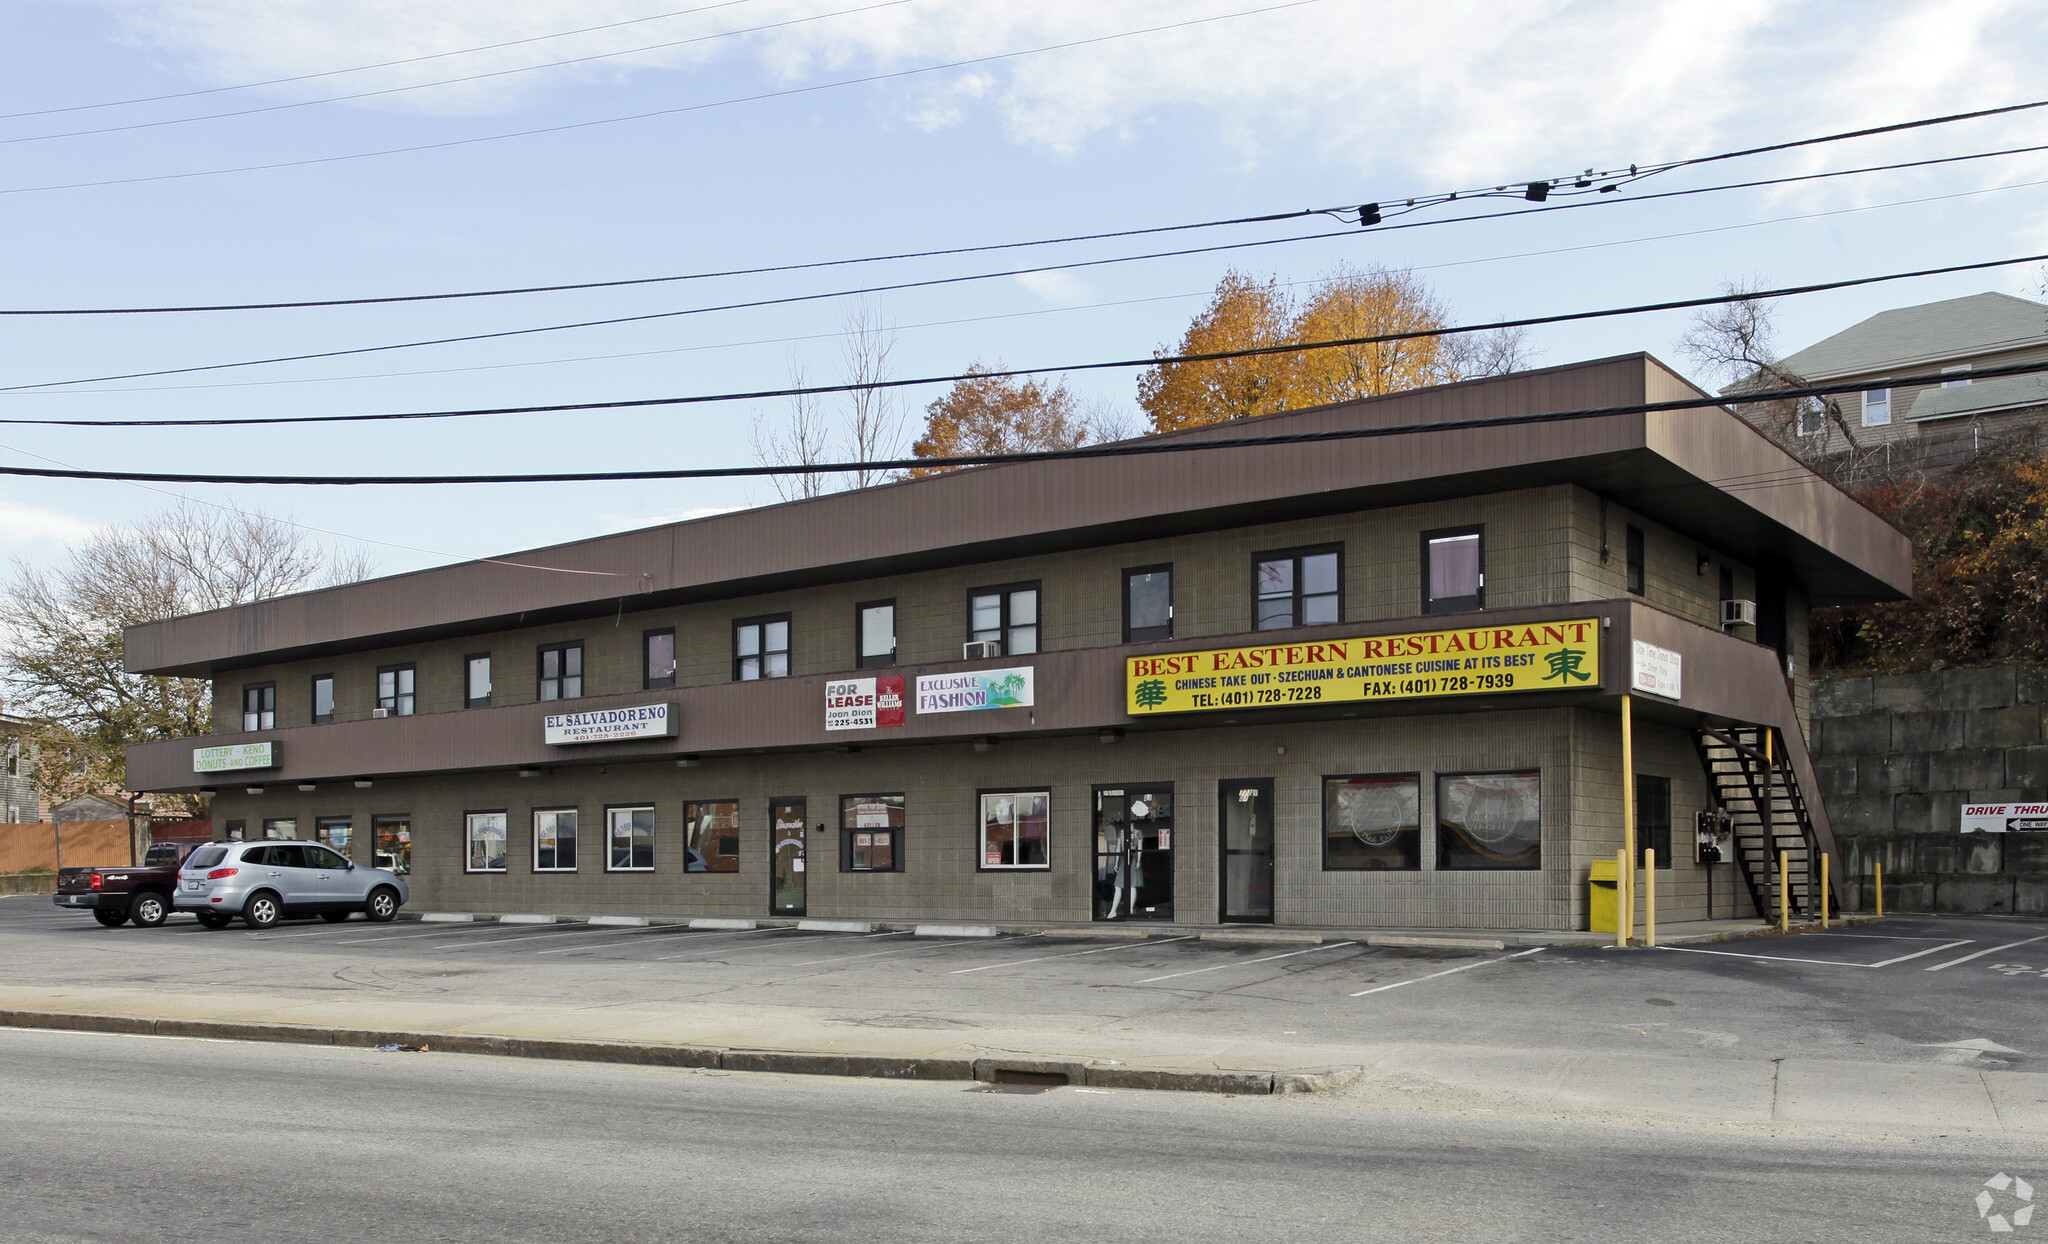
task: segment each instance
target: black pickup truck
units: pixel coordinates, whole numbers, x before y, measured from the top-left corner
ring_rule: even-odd
[[[171,913],[178,872],[185,858],[205,841],[166,841],[150,846],[141,865],[66,868],[59,871],[54,902],[60,909],[89,910],[99,923],[112,929],[132,920],[138,927],[160,926]]]

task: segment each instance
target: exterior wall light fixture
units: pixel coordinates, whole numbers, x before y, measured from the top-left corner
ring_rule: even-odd
[[[254,796],[263,794],[265,790],[264,786],[256,785],[245,787],[245,794]]]
[[[521,768],[517,770],[517,776],[522,779],[537,778],[543,775],[544,770],[537,768]]]
[[[997,744],[998,740],[993,735],[975,739],[973,744],[975,751],[984,753],[992,750]]]
[[[354,780],[354,786],[358,789],[368,789],[372,787],[373,783],[372,779],[365,777],[360,777]]]
[[[675,762],[675,766],[680,769],[685,769],[697,767],[701,764],[701,759],[695,755],[687,755],[678,758]]]
[[[1098,742],[1102,744],[1114,744],[1122,740],[1124,732],[1121,728],[1103,728],[1098,733]]]

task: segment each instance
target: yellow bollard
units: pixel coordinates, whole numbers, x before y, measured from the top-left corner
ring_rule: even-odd
[[[1645,850],[1644,886],[1645,898],[1645,946],[1656,947],[1656,879],[1655,866],[1656,860],[1654,848]]]
[[[1617,869],[1616,878],[1617,894],[1616,947],[1627,947],[1631,924],[1627,905],[1629,880],[1625,849],[1617,852]]]
[[[1779,916],[1778,927],[1781,932],[1789,930],[1789,853],[1781,850],[1779,854]]]
[[[1878,861],[1875,866],[1876,870],[1876,907],[1875,914],[1880,917],[1884,914],[1883,907],[1883,895],[1882,862]]]
[[[1829,926],[1830,862],[1828,853],[1821,853],[1821,882],[1820,886],[1819,911],[1821,927],[1826,930]]]
[[[1634,873],[1637,854],[1637,836],[1635,782],[1633,758],[1632,697],[1625,693],[1620,698],[1621,753],[1623,818],[1623,848],[1625,860],[1621,866],[1619,878],[1624,894],[1620,925],[1625,935],[1624,945],[1634,932],[1636,910]]]

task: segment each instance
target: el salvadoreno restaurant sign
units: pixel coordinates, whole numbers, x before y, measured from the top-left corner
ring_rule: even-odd
[[[1127,658],[1127,711],[1134,716],[1223,709],[1376,701],[1600,687],[1600,619],[1592,619],[1455,629],[1206,650]]]
[[[550,714],[544,717],[544,742],[548,745],[562,745],[673,737],[677,736],[679,715],[675,706],[667,703],[570,713]]]

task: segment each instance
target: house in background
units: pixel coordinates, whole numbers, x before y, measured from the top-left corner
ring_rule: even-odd
[[[1785,373],[1814,384],[1862,382],[1868,386],[1837,399],[1854,443],[1816,411],[1801,417],[1791,435],[1802,443],[1788,447],[1809,458],[1884,447],[1912,453],[1902,465],[1941,467],[1962,460],[1992,438],[2048,422],[2048,374],[1975,380],[1974,371],[2016,363],[2048,361],[2048,305],[2001,293],[1989,292],[1882,312],[1782,359],[1778,366]],[[1950,377],[1937,384],[1893,385],[1893,378],[1933,374]]]
[[[46,807],[35,781],[36,749],[30,735],[35,723],[28,719],[0,712],[0,819],[7,823],[32,822],[44,819]]]

